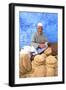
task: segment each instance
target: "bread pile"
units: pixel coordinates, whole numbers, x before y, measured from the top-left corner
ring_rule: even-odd
[[[56,73],[57,67],[57,60],[54,56],[50,55],[46,58],[46,76],[54,76],[58,73]]]
[[[45,65],[44,64],[46,55],[42,56],[44,55],[37,55],[33,58],[35,59],[32,61],[32,68],[34,71],[31,76],[34,77],[44,77],[46,73],[45,70],[46,72],[45,67]]]
[[[29,72],[30,70],[31,72],[32,67],[29,55],[27,54],[24,54],[20,55],[19,63],[19,67],[20,77],[25,74]]]
[[[48,48],[44,51],[45,52],[39,55],[36,55],[33,60],[32,63],[28,54],[23,54],[20,56],[20,60],[19,64],[20,68],[20,77],[43,77],[56,76],[58,75],[58,69],[57,71],[58,65],[58,61],[56,56],[58,55],[54,56],[52,54],[52,49],[50,47]]]

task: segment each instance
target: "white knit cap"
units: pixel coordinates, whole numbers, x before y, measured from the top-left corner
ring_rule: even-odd
[[[43,26],[42,23],[38,23],[37,26]]]

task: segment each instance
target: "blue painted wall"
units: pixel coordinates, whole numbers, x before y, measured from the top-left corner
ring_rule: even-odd
[[[37,30],[37,23],[41,22],[43,25],[43,31],[47,37],[48,41],[51,42],[57,42],[58,40],[58,14],[56,13],[46,13],[42,12],[44,13],[36,12],[19,12],[19,25],[20,23],[19,32],[20,36],[19,34],[20,41],[19,39],[20,44],[20,48],[21,48],[25,45],[30,45],[32,36]]]

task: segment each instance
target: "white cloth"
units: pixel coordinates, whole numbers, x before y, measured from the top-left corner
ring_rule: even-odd
[[[38,54],[36,49],[32,46],[25,46],[21,49],[20,54],[29,54],[30,58],[31,57],[30,53],[33,52],[36,54]]]

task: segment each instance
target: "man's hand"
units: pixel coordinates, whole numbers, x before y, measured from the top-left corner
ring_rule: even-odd
[[[44,44],[39,44],[40,49],[41,48],[45,48],[47,46]]]

